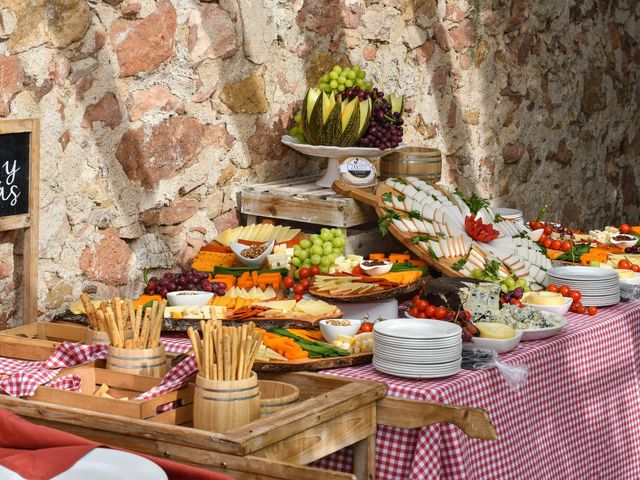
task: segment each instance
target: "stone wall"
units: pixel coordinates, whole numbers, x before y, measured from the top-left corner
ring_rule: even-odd
[[[84,290],[101,296],[139,293],[142,267],[164,269],[186,261],[219,231],[237,223],[236,194],[242,185],[318,171],[318,163],[290,151],[279,143],[308,83],[334,63],[359,62],[382,88],[407,94],[407,143],[437,147],[445,152],[444,181],[492,198],[494,205],[523,207],[528,216],[548,202],[554,218],[581,225],[599,225],[624,219],[639,224],[638,186],[640,182],[639,73],[640,8],[635,0],[365,0],[223,0],[207,3],[196,0],[0,0],[0,118],[40,117],[42,122],[41,212],[39,308],[50,316]],[[15,302],[20,280],[12,259],[21,253],[20,241],[11,233],[0,237],[0,324],[16,323]]]

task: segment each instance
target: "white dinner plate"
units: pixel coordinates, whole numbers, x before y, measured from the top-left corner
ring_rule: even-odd
[[[442,348],[426,348],[400,347],[380,343],[374,339],[373,348],[374,352],[384,353],[386,355],[403,355],[410,354],[414,356],[422,358],[446,356],[461,351],[462,345],[462,340],[460,343]]]
[[[555,267],[548,270],[547,274],[551,277],[570,280],[606,280],[619,277],[615,271],[601,268],[582,266],[563,266],[561,267]]]
[[[399,367],[392,364],[378,362],[374,362],[373,365],[376,370],[392,375],[407,378],[437,378],[450,376],[459,372],[461,367],[461,361],[458,361],[445,368],[428,368],[425,366],[420,366],[412,368],[405,366]]]
[[[393,337],[387,337],[378,334],[374,334],[374,343],[378,343],[379,345],[405,349],[409,348],[419,350],[435,350],[445,348],[454,347],[461,344],[462,338],[458,336],[444,339],[422,340],[396,339]]]
[[[445,321],[422,319],[418,320],[410,319],[392,319],[374,323],[374,333],[388,337],[412,340],[422,340],[443,339],[462,335],[462,329],[458,325]]]
[[[451,362],[461,358],[461,347],[458,351],[450,352],[440,355],[416,355],[411,352],[407,352],[403,355],[399,355],[383,351],[374,350],[374,358],[385,361],[392,362],[399,364],[422,365],[436,365]]]

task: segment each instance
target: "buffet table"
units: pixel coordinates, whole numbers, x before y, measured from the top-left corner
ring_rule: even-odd
[[[481,371],[462,370],[459,374],[442,380],[412,381],[379,373],[370,365],[324,372],[330,374],[386,382],[389,395],[412,399],[477,407],[487,410],[500,439],[496,442],[471,439],[451,424],[438,424],[418,430],[411,430],[379,426],[376,441],[377,479],[499,479],[532,478],[543,479],[566,478],[570,479],[603,478],[633,479],[640,478],[640,405],[638,398],[640,390],[640,301],[602,309],[597,316],[569,314],[567,325],[560,334],[550,339],[522,343],[512,352],[500,356],[505,363],[529,365],[528,381],[517,391],[510,390],[497,370]],[[349,451],[344,450],[318,462],[321,466],[337,470],[349,470],[351,461]]]

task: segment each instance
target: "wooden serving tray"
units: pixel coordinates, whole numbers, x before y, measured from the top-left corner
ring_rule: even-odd
[[[294,360],[287,362],[276,361],[268,362],[263,362],[255,361],[253,370],[257,372],[285,372],[316,371],[337,368],[349,367],[367,364],[372,362],[373,353],[360,353],[347,356],[301,360]]]
[[[462,257],[442,258],[437,260],[423,251],[414,244],[411,240],[415,235],[410,234],[401,231],[392,224],[388,226],[388,231],[408,249],[425,262],[431,267],[450,277],[466,277],[460,271],[453,270],[452,266]],[[397,195],[401,193],[392,188],[384,182],[379,183],[374,193],[349,185],[342,181],[338,180],[333,183],[333,190],[341,194],[362,202],[374,207],[379,217],[384,216],[383,207],[387,208],[382,199],[382,195],[387,192],[391,192]]]
[[[145,419],[156,422],[173,424],[191,421],[193,396],[193,386],[188,386],[176,391],[163,394],[147,400],[132,400],[132,398],[159,385],[161,379],[124,373],[85,365],[63,370],[58,376],[73,374],[78,375],[82,380],[80,392],[66,391],[48,387],[40,386],[30,399],[55,404],[103,413],[107,413],[135,419]],[[157,407],[180,400],[181,406],[174,410],[157,414]],[[96,388],[105,383],[109,386],[109,394],[117,398],[110,398],[94,395]],[[119,400],[126,396],[130,400]]]
[[[347,296],[333,297],[327,294],[320,292],[312,286],[309,289],[309,293],[318,298],[326,301],[342,303],[362,303],[382,301],[410,294],[422,288],[429,279],[425,277],[413,283],[393,288],[380,292],[349,297]]]
[[[0,356],[28,360],[39,361],[46,360],[62,341],[67,341],[84,343],[86,339],[87,327],[74,324],[37,322],[18,327],[0,331]]]

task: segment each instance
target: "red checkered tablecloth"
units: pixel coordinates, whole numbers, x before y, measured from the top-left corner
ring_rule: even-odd
[[[546,479],[640,479],[640,301],[603,309],[594,317],[570,314],[567,325],[560,334],[549,339],[522,343],[512,352],[500,356],[504,362],[529,365],[528,382],[516,391],[509,389],[496,369],[485,371],[462,371],[455,376],[439,380],[413,381],[378,373],[371,365],[328,371],[324,373],[387,382],[390,396],[483,408],[488,412],[499,436],[498,442],[470,439],[454,425],[442,424],[411,430],[380,426],[376,438],[377,479],[467,479],[471,480]],[[351,471],[351,451],[346,449],[320,461],[316,465],[337,470]]]

